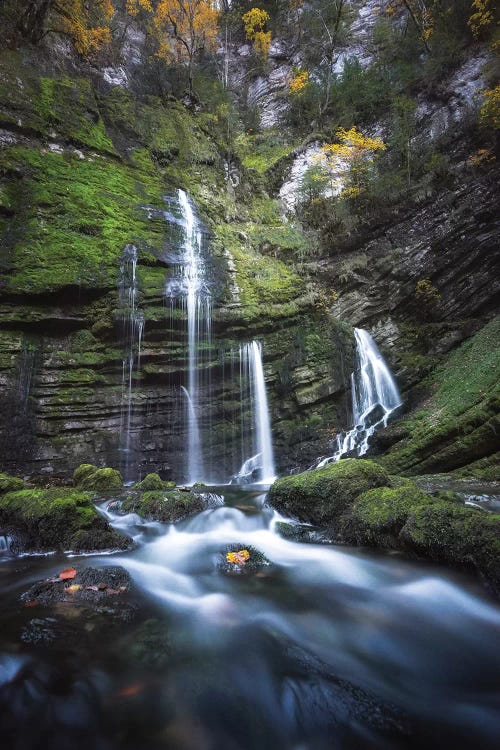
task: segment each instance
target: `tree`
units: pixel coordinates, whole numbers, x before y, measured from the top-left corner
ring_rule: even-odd
[[[435,18],[434,6],[438,5],[436,0],[397,0],[390,0],[385,11],[390,14],[401,10],[405,10],[417,30],[427,52],[430,53],[429,39],[432,35],[434,30]]]
[[[415,132],[416,124],[415,116],[417,104],[413,99],[406,97],[397,97],[394,102],[393,107],[393,115],[394,131],[392,144],[406,167],[407,181],[409,187],[411,183],[411,142]]]
[[[168,61],[174,61],[187,64],[190,96],[193,96],[193,76],[195,60],[203,51],[216,51],[217,45],[218,20],[219,14],[215,0],[159,0],[153,18],[153,25],[158,41],[158,56]],[[142,0],[142,7],[146,7],[146,1]]]
[[[111,34],[110,23],[115,11],[112,0],[26,0],[17,25],[21,34],[33,44],[39,43],[44,36],[50,33],[60,34],[69,38],[77,52],[84,57],[90,57],[111,41]]]
[[[252,8],[241,17],[243,21],[247,38],[253,42],[254,49],[259,57],[266,61],[271,43],[271,31],[265,31],[266,25],[269,21],[270,17],[267,12],[258,8]]]
[[[473,0],[471,10],[471,14],[468,20],[468,24],[475,39],[480,39],[492,25],[494,21],[494,14],[491,5],[490,0]]]
[[[386,150],[386,146],[380,138],[372,138],[364,135],[354,126],[348,130],[341,128],[336,131],[338,143],[327,143],[323,145],[317,159],[325,169],[325,176],[329,178],[332,194],[337,193],[344,183],[343,175],[348,171],[351,184],[340,191],[341,197],[356,198],[363,190],[363,177],[367,164],[376,152]]]

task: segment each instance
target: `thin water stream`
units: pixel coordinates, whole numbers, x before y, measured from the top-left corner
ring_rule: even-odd
[[[121,516],[104,509],[115,525],[133,536],[139,545],[133,552],[98,558],[28,558],[0,563],[3,598],[0,634],[0,708],[11,712],[4,734],[9,748],[163,748],[185,750],[303,750],[378,748],[496,748],[499,730],[500,610],[473,581],[425,564],[404,562],[400,557],[375,556],[335,545],[286,541],[275,532],[279,516],[265,505],[261,486],[213,488],[209,509],[174,526],[146,524],[135,515]],[[134,583],[132,620],[118,624],[111,619],[100,629],[98,618],[80,624],[79,613],[21,607],[18,597],[33,581],[53,574],[67,565],[120,565],[130,572]],[[250,575],[225,576],[220,564],[229,545],[260,550],[270,562]],[[54,643],[21,641],[31,620],[63,621],[73,635]],[[29,743],[33,722],[39,720],[45,744]]]

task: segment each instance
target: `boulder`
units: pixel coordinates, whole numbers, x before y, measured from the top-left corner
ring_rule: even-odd
[[[123,488],[123,479],[119,471],[111,468],[98,468],[89,464],[83,464],[76,469],[73,476],[73,483],[80,489],[101,494],[106,493],[121,492]]]
[[[360,495],[369,489],[390,485],[389,477],[384,469],[372,461],[357,459],[344,459],[321,468],[277,480],[271,487],[268,494],[268,501],[280,511],[304,521],[322,525],[328,525],[336,521],[339,517],[354,501]]]

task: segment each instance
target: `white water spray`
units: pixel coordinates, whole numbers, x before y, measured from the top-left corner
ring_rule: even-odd
[[[369,440],[379,427],[386,426],[389,416],[402,403],[398,389],[388,366],[373,339],[368,332],[362,329],[354,329],[357,352],[357,367],[351,378],[353,428],[343,435],[337,436],[337,450],[333,455],[324,459],[317,464],[318,468],[337,460],[353,450],[360,456],[364,455],[368,449]]]

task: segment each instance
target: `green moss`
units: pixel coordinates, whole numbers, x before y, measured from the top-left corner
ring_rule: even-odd
[[[155,490],[132,494],[122,502],[123,511],[138,513],[141,517],[166,523],[174,523],[189,515],[200,512],[204,509],[203,500],[193,492],[176,490],[164,491]]]
[[[464,507],[454,503],[442,501],[416,508],[401,531],[401,540],[419,553],[432,559],[455,565],[472,565],[480,572],[498,593],[500,593],[500,514],[487,515],[482,511]]]
[[[5,150],[0,158],[0,167],[19,170],[25,176],[16,200],[16,211],[9,224],[10,250],[5,260],[11,268],[8,284],[10,291],[45,292],[65,286],[116,287],[121,252],[127,243],[145,246],[160,245],[165,225],[161,220],[149,220],[140,203],[157,203],[162,191],[151,162],[149,172],[134,169],[129,166],[101,156],[80,159],[77,155],[52,153],[42,150],[17,147]]]
[[[142,481],[135,484],[132,488],[136,491],[146,492],[147,491],[162,490],[172,486],[170,482],[164,482],[157,473],[151,473],[146,475]]]
[[[283,136],[277,131],[269,130],[261,134],[255,134],[243,133],[238,136],[236,140],[236,151],[245,168],[254,170],[260,174],[263,174],[278,162],[282,158],[290,154],[294,147],[283,139]]]
[[[87,490],[90,492],[96,492],[109,494],[115,492],[121,492],[123,488],[123,478],[119,471],[115,469],[97,469],[91,473],[87,473],[78,481],[78,487],[83,490]]]
[[[14,477],[4,473],[0,473],[0,495],[9,492],[21,489],[25,485],[22,479]]]
[[[40,490],[26,489],[5,494],[0,499],[0,525],[9,529],[20,538],[21,545],[27,550],[36,550],[81,548],[84,533],[87,540],[86,547],[94,549],[105,547],[125,547],[129,545],[129,541],[109,528],[108,524],[96,511],[91,502],[91,496],[87,493],[65,488],[56,488],[48,490]],[[95,535],[94,543],[90,545],[90,539]]]
[[[388,485],[390,480],[384,469],[371,461],[356,459],[345,459],[321,468],[277,480],[269,490],[268,501],[279,510],[306,521],[321,524],[332,524],[354,501],[358,496],[369,489]]]
[[[78,486],[79,484],[97,471],[98,467],[94,465],[90,464],[82,464],[76,468],[73,474],[73,482],[75,486]]]
[[[405,483],[395,488],[385,487],[372,489],[360,495],[353,504],[345,513],[341,520],[341,533],[346,540],[353,543],[372,545],[382,547],[392,547],[397,546],[397,537],[411,513],[421,506],[428,505],[433,502],[433,498],[412,484]]]
[[[433,392],[429,405],[403,422],[405,438],[379,461],[393,473],[425,473],[431,471],[449,471],[488,457],[496,451],[498,431],[500,427],[500,351],[497,344],[500,337],[500,318],[496,318],[451,354],[431,375],[428,383]]]

